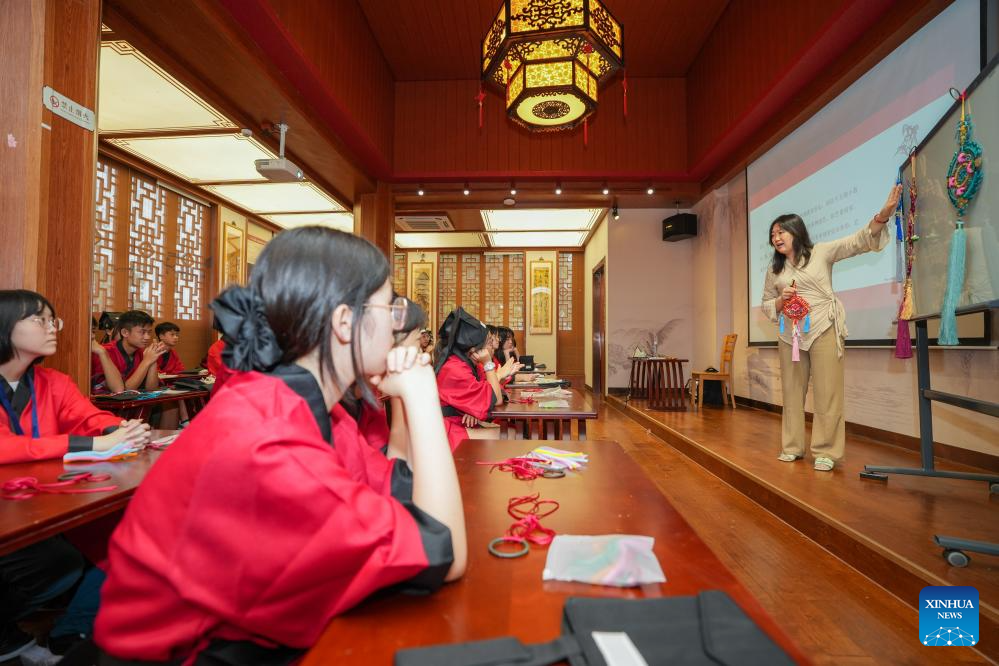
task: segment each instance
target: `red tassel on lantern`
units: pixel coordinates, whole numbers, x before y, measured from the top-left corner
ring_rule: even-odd
[[[584,147],[589,145],[588,144],[588,118],[584,118]]]
[[[627,83],[626,70],[624,70],[623,73],[622,87],[623,95],[623,114],[626,119],[628,115],[627,98],[627,94],[628,90]]]
[[[485,97],[485,95],[483,91],[481,82],[480,81],[478,93],[475,98],[478,104],[478,126],[481,130],[483,126],[483,104]]]

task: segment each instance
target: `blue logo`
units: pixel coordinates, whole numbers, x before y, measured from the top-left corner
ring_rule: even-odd
[[[919,626],[920,642],[926,646],[974,646],[979,640],[979,592],[972,586],[927,586],[921,590],[919,602]]]

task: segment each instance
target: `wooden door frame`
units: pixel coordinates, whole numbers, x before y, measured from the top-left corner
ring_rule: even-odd
[[[592,340],[593,394],[601,397],[607,392],[606,377],[605,356],[607,352],[605,301],[607,297],[606,284],[607,275],[606,270],[606,256],[596,264],[591,272],[592,308]],[[594,285],[599,272],[601,281],[599,309],[597,301],[597,291]],[[596,335],[599,331],[600,335],[600,345],[597,344]]]

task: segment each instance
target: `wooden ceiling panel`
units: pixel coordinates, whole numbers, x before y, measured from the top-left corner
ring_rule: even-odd
[[[379,45],[397,81],[477,79],[481,38],[498,10],[501,0],[427,0],[399,3],[382,0],[358,0]],[[684,76],[720,16],[728,4],[728,0],[607,0],[608,8],[624,26],[626,66],[630,75],[640,77],[671,77]]]

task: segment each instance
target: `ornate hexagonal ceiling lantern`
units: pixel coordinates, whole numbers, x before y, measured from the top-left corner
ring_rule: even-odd
[[[598,87],[624,66],[623,51],[623,29],[600,0],[504,0],[482,44],[481,74],[484,81],[505,90],[507,115],[515,122],[532,131],[546,131],[570,129],[584,122],[597,109]],[[480,110],[483,95],[479,93]]]

